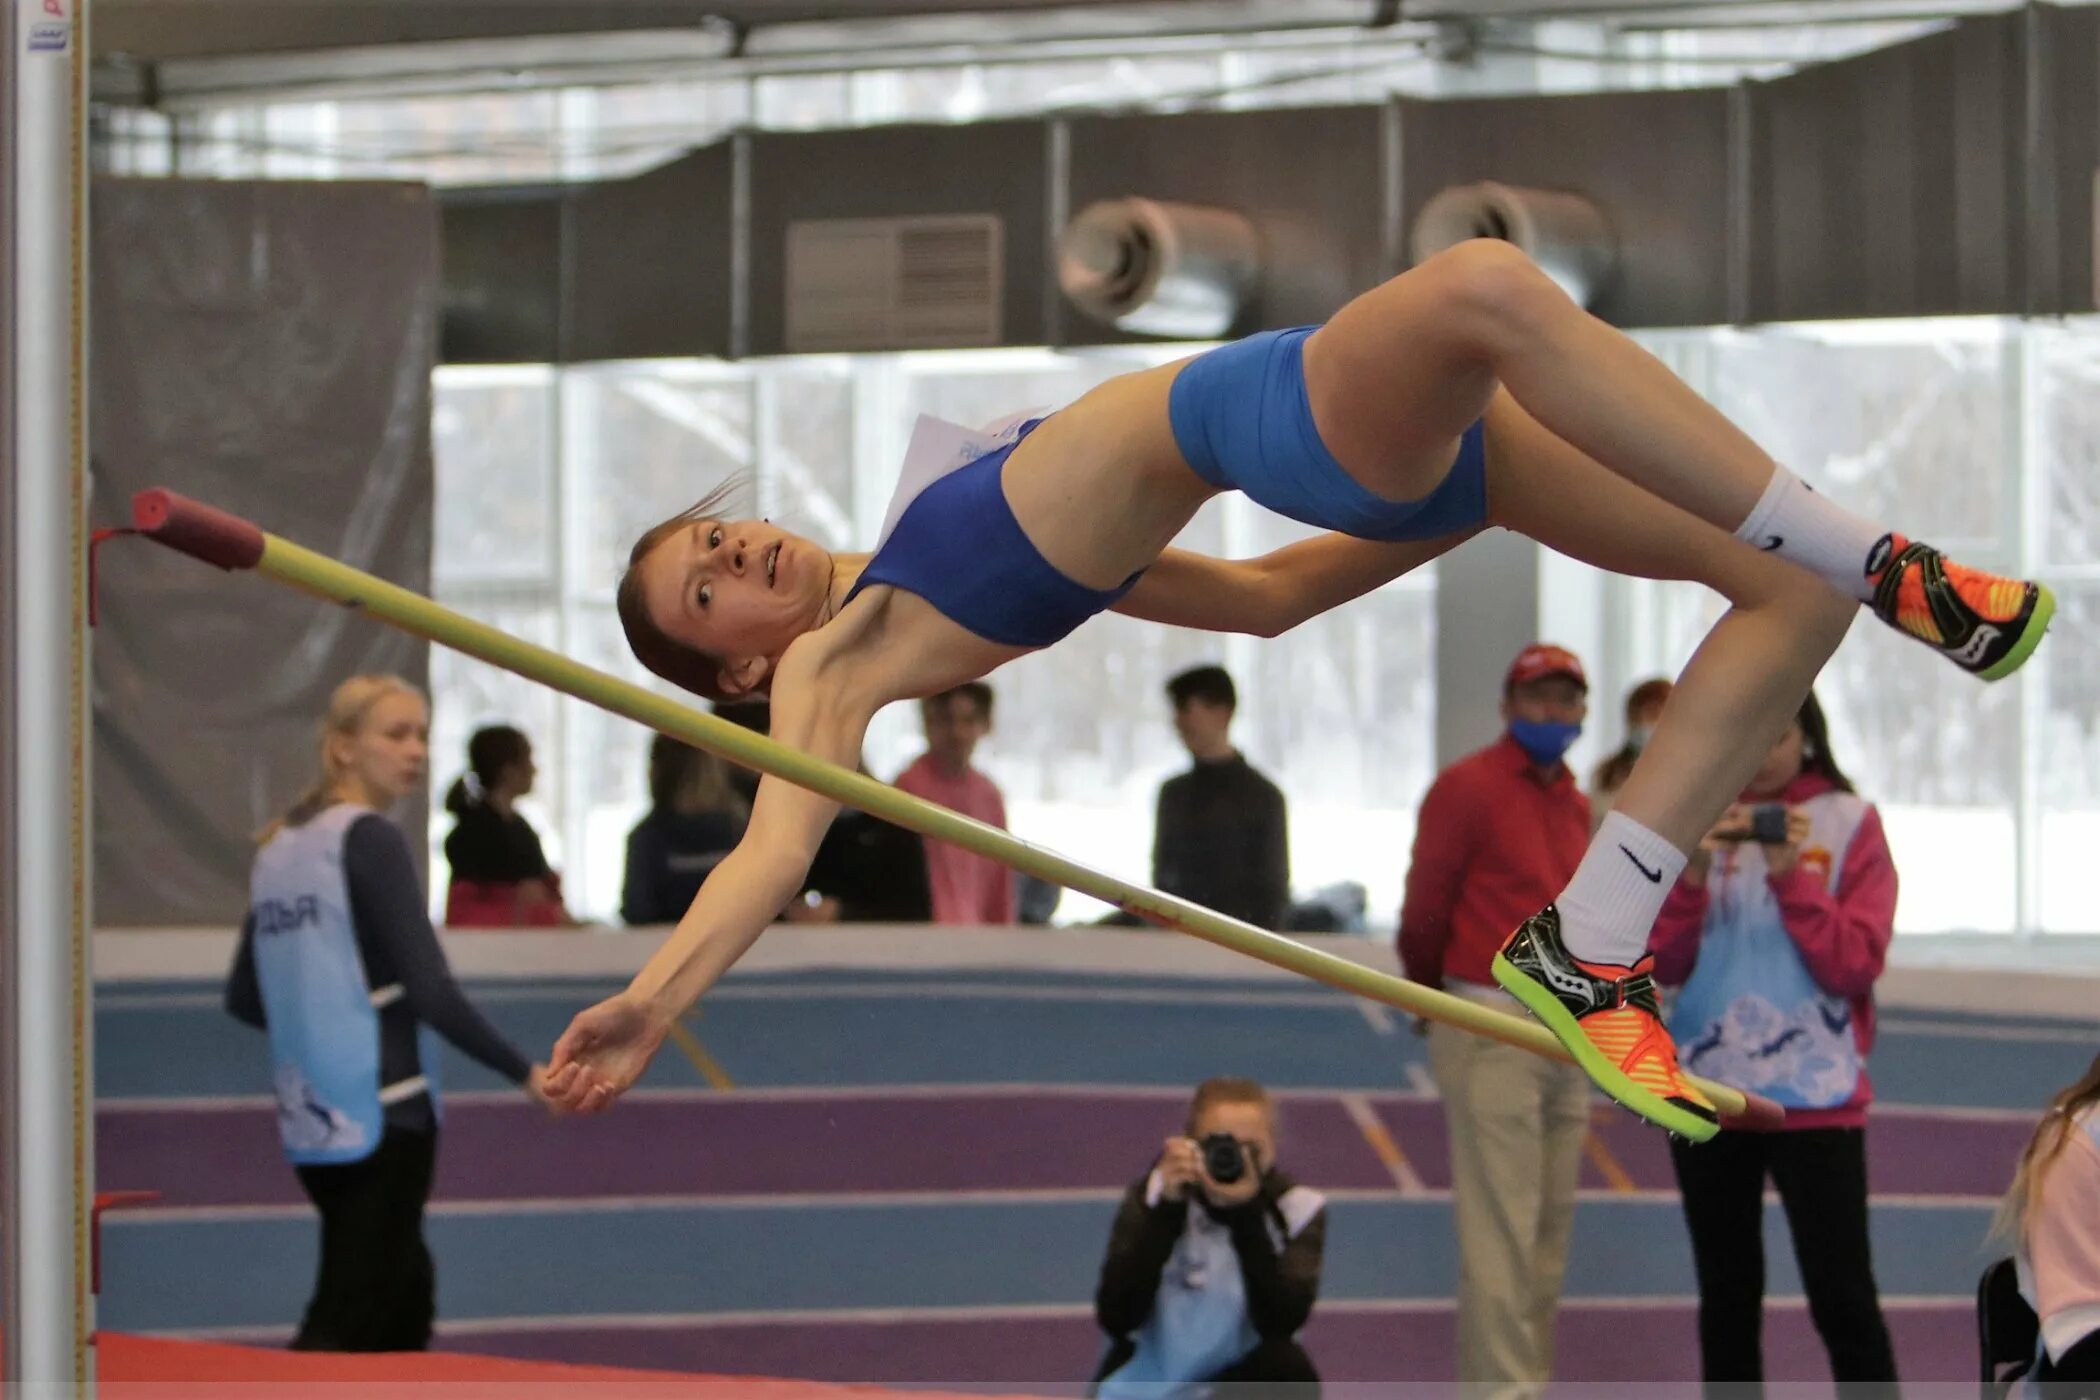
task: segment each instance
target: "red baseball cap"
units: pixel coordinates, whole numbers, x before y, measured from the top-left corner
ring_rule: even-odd
[[[1567,676],[1587,690],[1587,678],[1581,662],[1572,652],[1553,644],[1535,643],[1522,650],[1513,661],[1506,676],[1505,689],[1551,676]]]

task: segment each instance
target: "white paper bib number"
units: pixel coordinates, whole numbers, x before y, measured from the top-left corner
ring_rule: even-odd
[[[951,472],[1013,443],[1026,422],[1043,415],[1039,409],[1009,417],[985,428],[973,429],[923,414],[917,418],[905,452],[897,489],[889,506],[876,543],[877,550],[886,542],[906,509],[928,486]]]

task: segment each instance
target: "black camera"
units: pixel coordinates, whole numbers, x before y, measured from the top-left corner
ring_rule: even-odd
[[[1776,845],[1787,843],[1788,835],[1788,809],[1783,803],[1758,804],[1750,810],[1748,826],[1728,832],[1716,834],[1717,839],[1738,842],[1751,842]]]
[[[1787,808],[1783,804],[1772,803],[1756,805],[1751,814],[1751,837],[1757,842],[1769,844],[1784,844],[1788,835],[1787,823],[1788,815]]]
[[[1219,1132],[1205,1135],[1197,1143],[1206,1174],[1219,1185],[1229,1185],[1237,1182],[1245,1174],[1248,1165],[1242,1144],[1232,1134]]]

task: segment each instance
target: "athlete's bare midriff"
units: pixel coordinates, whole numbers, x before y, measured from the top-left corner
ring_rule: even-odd
[[[1153,562],[1216,489],[1194,474],[1177,446],[1169,420],[1167,392],[1185,360],[1110,380],[1047,419],[1016,447],[1003,469],[1002,487],[1021,530],[1052,565],[1073,580],[1092,588],[1111,589]]]

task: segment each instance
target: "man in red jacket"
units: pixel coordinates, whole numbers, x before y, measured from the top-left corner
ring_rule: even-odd
[[[1501,712],[1507,730],[1496,742],[1448,767],[1433,783],[1420,809],[1397,941],[1408,978],[1521,1015],[1520,1004],[1496,984],[1489,966],[1511,929],[1557,897],[1579,866],[1589,841],[1589,804],[1563,759],[1586,718],[1587,681],[1579,658],[1557,646],[1536,643],[1519,653],[1507,674]],[[1429,1061],[1446,1108],[1459,1264],[1457,1379],[1496,1387],[1494,1394],[1529,1394],[1550,1378],[1557,1307],[1573,1223],[1575,1193],[1589,1110],[1589,1081],[1579,1069],[1460,1030],[1440,1025],[1429,1027]]]

